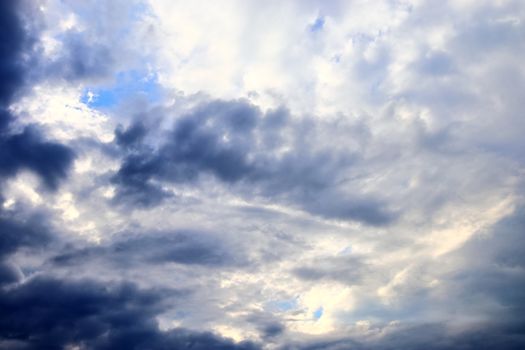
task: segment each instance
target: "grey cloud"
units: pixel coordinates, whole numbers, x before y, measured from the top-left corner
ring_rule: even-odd
[[[23,251],[34,256],[46,251],[45,256],[61,249],[65,239],[54,232],[46,224],[49,218],[45,214],[29,216],[22,210],[0,212],[0,303],[0,349],[61,349],[70,346],[79,346],[85,349],[259,349],[258,345],[248,341],[237,343],[208,332],[199,332],[178,328],[165,331],[159,329],[157,317],[168,310],[180,293],[176,290],[158,289],[139,289],[135,284],[125,281],[121,283],[104,283],[78,277],[79,263],[84,258],[94,261],[97,254],[116,261],[127,269],[131,258],[140,263],[159,263],[174,262],[193,265],[226,265],[230,263],[229,255],[221,250],[221,243],[194,233],[187,232],[155,239],[142,236],[118,242],[107,248],[76,250],[69,249],[69,255],[57,258],[55,262],[64,264],[77,278],[51,276],[57,272],[56,266],[38,265],[33,273],[25,276],[12,258]]]
[[[370,332],[375,335],[368,337],[357,336],[353,337],[339,337],[292,343],[280,348],[284,350],[315,350],[319,349],[338,350],[348,349],[369,350],[415,350],[419,349],[440,350],[474,350],[478,349],[483,350],[501,349],[506,350],[515,350],[522,349],[525,344],[525,334],[520,329],[524,324],[512,324],[496,322],[492,323],[485,323],[466,330],[453,332],[448,329],[446,324],[435,323],[431,324],[409,325],[390,327],[377,327]]]
[[[493,316],[498,314],[498,318],[504,321],[523,322],[523,316],[525,309],[525,293],[523,287],[525,283],[525,260],[521,253],[525,248],[525,208],[521,205],[516,208],[514,213],[501,220],[485,232],[481,232],[469,241],[460,249],[450,254],[447,258],[459,264],[463,268],[445,272],[445,278],[450,289],[449,293],[456,296],[460,305],[455,306],[467,313],[474,314],[482,310],[489,310]],[[475,306],[471,306],[466,300],[478,300]]]
[[[256,344],[249,342],[236,343],[207,332],[195,332],[179,328],[166,331],[159,330],[155,317],[162,312],[164,299],[167,292],[151,290],[140,290],[134,284],[106,285],[87,280],[66,281],[49,278],[37,277],[14,288],[0,291],[0,341],[0,347],[4,348],[1,344],[17,344],[17,348],[26,349],[57,349],[69,346],[79,346],[86,349],[230,349],[257,349]]]
[[[14,134],[0,135],[0,176],[9,177],[16,175],[21,170],[28,169],[40,176],[46,186],[50,189],[56,190],[60,181],[67,177],[69,169],[75,156],[74,152],[68,147],[58,143],[45,140],[37,129],[30,127],[26,127],[22,133]]]
[[[57,15],[50,12],[47,25],[53,28],[60,19],[63,13],[70,11],[75,14],[79,27],[75,26],[61,32],[55,39],[61,43],[62,49],[59,53],[51,57],[41,56],[39,63],[39,74],[41,79],[52,81],[63,80],[69,83],[89,82],[96,85],[110,82],[116,73],[123,70],[122,67],[128,67],[142,58],[138,50],[143,51],[145,47],[137,48],[132,44],[136,42],[135,33],[133,26],[137,24],[133,19],[138,8],[147,9],[141,1],[113,1],[109,3],[96,0],[91,0],[86,2],[66,1],[50,4],[51,9],[56,6]],[[116,17],[115,13],[120,13]]]
[[[278,339],[284,339],[287,332],[286,326],[279,318],[272,314],[261,311],[251,313],[247,316],[243,318],[241,322],[253,326],[265,343],[265,345],[273,344],[277,343]]]
[[[49,246],[50,243],[54,241],[54,237],[51,233],[48,223],[48,219],[46,215],[42,213],[29,215],[29,217],[20,217],[10,212],[5,212],[0,209],[0,285],[18,282],[23,276],[18,266],[10,261],[11,256],[21,249],[39,250]]]
[[[0,256],[5,256],[14,252],[22,246],[42,246],[51,240],[51,235],[48,228],[45,223],[45,218],[40,215],[35,215],[32,217],[22,219],[18,219],[10,214],[0,212],[0,232],[2,233],[0,236]]]
[[[117,268],[130,268],[134,265],[175,263],[185,265],[198,265],[213,268],[242,267],[248,263],[247,258],[233,246],[228,246],[222,237],[202,232],[192,231],[182,232],[149,233],[143,233],[139,235],[124,235],[119,238],[114,238],[110,243],[82,248],[65,247],[65,251],[52,258],[53,263],[59,266],[70,266],[83,264],[101,260],[106,264],[109,262],[115,264]]]
[[[46,76],[51,78],[60,77],[70,82],[77,80],[100,79],[109,77],[114,71],[116,60],[114,56],[114,52],[109,45],[95,41],[89,42],[85,35],[81,32],[70,31],[63,36],[62,41],[65,49],[58,58],[51,62],[46,63]]]
[[[1,4],[0,31],[0,41],[3,45],[0,45],[0,104],[2,108],[2,114],[0,117],[0,126],[3,126],[6,111],[3,110],[8,106],[15,94],[23,84],[25,77],[25,63],[21,54],[29,47],[29,39],[19,15],[19,4],[13,0],[6,0]]]
[[[314,214],[333,219],[354,220],[373,225],[385,225],[394,221],[398,214],[390,210],[385,202],[375,195],[360,193],[357,188],[347,194],[339,188],[338,181],[352,171],[352,165],[358,161],[358,150],[351,149],[335,151],[315,143],[314,134],[324,128],[326,133],[335,132],[336,126],[327,126],[313,120],[293,121],[285,109],[271,111],[265,114],[245,100],[232,101],[213,101],[199,105],[191,112],[177,119],[173,129],[161,145],[155,149],[144,147],[142,151],[133,151],[125,157],[120,168],[111,181],[118,186],[116,200],[145,205],[157,205],[168,195],[159,184],[163,182],[176,184],[195,183],[205,175],[212,176],[225,184],[233,186],[246,196],[257,196],[295,205]],[[290,148],[282,154],[277,155],[281,148]],[[358,140],[363,136],[356,134],[354,138]],[[122,135],[120,128],[116,134]]]
[[[24,58],[30,51],[33,42],[22,21],[20,14],[21,3],[9,0],[0,4],[0,23],[1,28],[0,63],[0,177],[11,177],[16,175],[20,170],[27,169],[32,171],[39,175],[47,187],[54,190],[58,187],[59,181],[66,177],[69,168],[75,155],[72,150],[63,145],[45,140],[35,127],[27,126],[19,133],[14,133],[10,130],[16,118],[8,109],[17,93],[24,87],[28,68],[28,59]]]
[[[366,263],[359,258],[354,256],[340,256],[338,257],[331,257],[319,258],[295,268],[291,271],[299,278],[306,281],[315,281],[328,280],[337,281],[349,285],[355,285],[361,283],[368,270]]]
[[[120,125],[115,131],[115,136],[117,144],[122,147],[131,147],[136,144],[141,142],[146,134],[147,130],[144,124],[137,122],[132,125],[124,130]]]
[[[165,190],[157,184],[152,181],[153,174],[159,171],[163,165],[161,160],[156,158],[152,152],[143,152],[140,154],[133,154],[126,157],[117,173],[111,178],[111,182],[118,186],[118,191],[113,200],[114,203],[119,204],[129,202],[142,207],[148,207],[155,206],[161,203],[164,199],[172,196],[172,194]]]

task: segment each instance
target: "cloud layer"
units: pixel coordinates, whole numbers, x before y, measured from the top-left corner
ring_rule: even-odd
[[[525,262],[522,256],[525,240],[522,94],[525,90],[524,47],[525,6],[519,1],[352,1],[226,2],[145,0],[129,1],[45,1],[2,1],[0,15],[0,349],[520,349],[525,347]]]

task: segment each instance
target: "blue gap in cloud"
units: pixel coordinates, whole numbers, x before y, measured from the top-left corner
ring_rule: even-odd
[[[115,78],[115,82],[112,86],[100,87],[85,87],[80,101],[91,107],[102,109],[114,107],[124,100],[129,98],[138,97],[144,97],[150,102],[155,102],[161,99],[161,89],[156,75],[152,75],[142,70],[131,70],[118,73]]]
[[[283,311],[287,311],[295,309],[298,307],[297,298],[292,298],[294,299],[288,299],[273,301],[269,302],[268,305],[269,308],[272,309],[283,312]]]
[[[318,17],[312,25],[310,25],[310,31],[313,32],[317,32],[322,30],[324,26],[325,22],[325,19],[322,17]]]
[[[318,309],[313,312],[313,317],[315,321],[319,320],[322,316],[324,311],[323,307],[319,307]]]

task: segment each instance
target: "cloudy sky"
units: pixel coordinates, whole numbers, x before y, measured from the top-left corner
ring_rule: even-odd
[[[221,1],[135,0],[4,0],[0,2],[0,349],[194,349],[367,350],[524,349],[525,345],[525,114],[525,2],[518,0],[357,0]]]

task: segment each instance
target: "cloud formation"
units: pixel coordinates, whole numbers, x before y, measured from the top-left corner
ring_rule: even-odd
[[[262,2],[229,0],[218,4],[208,1],[2,1],[0,13],[0,349],[519,349],[524,347],[524,178],[522,95],[525,90],[524,41],[525,6],[519,1],[316,1]]]
[[[10,103],[15,95],[24,86],[27,61],[23,56],[30,47],[31,41],[17,12],[18,10],[17,3],[13,1],[6,1],[2,6],[2,43],[0,54],[1,58],[0,67],[0,150],[0,176],[5,177],[13,176],[22,169],[28,169],[38,174],[49,189],[57,189],[58,181],[65,177],[68,169],[74,157],[73,151],[63,145],[44,140],[34,127],[26,126],[21,133],[10,133],[9,128],[14,122],[14,117],[9,110]]]
[[[303,138],[307,135],[335,132],[336,126],[332,124],[324,125],[309,119],[294,121],[286,109],[271,110],[264,115],[260,109],[246,101],[218,101],[203,102],[186,114],[177,119],[173,128],[156,149],[143,145],[136,144],[147,132],[142,124],[134,124],[124,131],[116,129],[117,144],[124,146],[135,145],[130,154],[125,157],[119,170],[112,180],[114,184],[119,185],[118,198],[125,200],[129,198],[136,203],[150,205],[159,204],[162,199],[169,196],[160,186],[153,185],[154,179],[174,183],[194,183],[206,175],[210,175],[222,182],[233,186],[238,185],[246,195],[267,197],[270,201],[294,203],[306,211],[329,218],[357,220],[374,225],[383,225],[395,220],[396,214],[388,210],[387,204],[378,199],[359,192],[346,194],[338,189],[338,181],[351,170],[351,166],[359,157],[358,150],[353,152],[332,150],[330,144],[317,145],[313,143],[307,144]],[[294,133],[299,128],[303,134]],[[351,130],[341,122],[342,126]],[[349,138],[355,136],[348,133]]]

